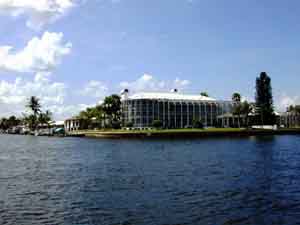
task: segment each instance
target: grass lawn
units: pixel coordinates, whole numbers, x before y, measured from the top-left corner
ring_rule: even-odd
[[[115,137],[119,138],[124,137],[131,137],[135,138],[148,136],[157,137],[179,137],[177,138],[186,137],[197,137],[216,136],[249,135],[247,136],[254,135],[259,135],[294,134],[300,134],[300,129],[294,128],[285,128],[277,130],[250,129],[242,128],[209,128],[205,129],[163,129],[141,130],[121,130],[123,129],[115,130],[111,129],[95,130],[83,130],[70,133],[69,135],[80,136],[82,135],[88,137]]]
[[[116,133],[114,134],[122,133],[127,134],[134,133],[132,134],[143,133],[186,133],[205,132],[238,132],[247,130],[244,128],[214,128],[200,129],[196,129],[193,128],[189,129],[162,129],[142,130],[125,130],[121,129],[115,130],[111,129],[95,130],[84,130],[76,132],[77,133],[108,133]]]

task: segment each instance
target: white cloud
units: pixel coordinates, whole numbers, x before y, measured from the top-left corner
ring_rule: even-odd
[[[64,15],[72,8],[76,5],[74,0],[0,0],[0,11],[13,17],[26,16],[27,18],[26,25],[33,29],[39,29],[45,25],[51,23],[55,21]]]
[[[72,44],[69,42],[67,43],[63,43],[63,33],[53,33],[45,32],[41,38],[35,37],[30,41],[28,43],[26,47],[20,51],[14,52],[13,47],[9,46],[0,46],[0,70],[3,70],[15,72],[32,72],[51,71],[60,63],[63,56],[68,55],[71,51]]]
[[[49,74],[38,73],[32,81],[27,81],[19,77],[16,78],[14,82],[0,81],[0,115],[4,116],[7,115],[15,114],[19,115],[26,110],[25,108],[25,104],[27,100],[30,96],[36,96],[41,99],[41,103],[44,107],[44,109],[47,109],[54,105],[63,105],[66,92],[66,84],[57,82],[52,82],[48,77]]]
[[[79,112],[84,110],[89,107],[93,107],[96,105],[82,104],[76,104],[72,105],[53,105],[49,107],[49,109],[51,112],[55,112],[55,114],[54,115],[56,120],[64,120],[72,117],[79,114]]]
[[[190,85],[190,81],[186,80],[182,80],[178,78],[172,81],[169,81],[159,80],[148,74],[144,74],[143,76],[132,82],[125,81],[120,83],[120,87],[123,88],[127,88],[134,92],[141,91],[165,91],[170,90],[175,88],[179,90],[179,91],[185,89]]]
[[[174,84],[175,88],[184,88],[188,86],[189,84],[190,86],[190,81],[186,80],[181,80],[178,78],[177,77],[174,81]]]
[[[13,115],[20,116],[27,111],[26,107],[26,103],[30,96],[37,96],[40,100],[44,110],[50,110],[53,114],[53,118],[56,120],[63,120],[71,117],[78,114],[80,111],[84,110],[88,107],[92,107],[97,104],[69,104],[65,99],[71,99],[70,93],[70,89],[64,83],[54,82],[50,81],[49,74],[38,73],[32,81],[25,80],[19,77],[12,82],[0,81],[0,118]]]
[[[104,98],[107,93],[108,89],[106,85],[100,81],[98,81],[92,80],[88,82],[80,93],[80,94],[84,96],[88,96],[96,98],[100,98],[100,99]]]
[[[286,94],[283,94],[278,97],[278,101],[275,103],[277,107],[278,110],[281,111],[286,111],[287,107],[291,105],[299,105],[300,103],[300,96],[290,96]]]
[[[0,46],[0,71],[4,71],[20,73],[32,73],[36,75],[33,80],[25,79],[19,76],[12,82],[4,81],[5,80],[0,81],[0,116],[5,116],[14,114],[19,116],[26,110],[25,106],[27,99],[31,96],[36,96],[39,98],[44,109],[55,109],[54,114],[55,118],[62,118],[60,114],[64,111],[64,115],[70,112],[70,107],[64,105],[67,92],[67,88],[65,84],[60,82],[55,82],[50,79],[53,71],[60,63],[63,57],[70,54],[72,45],[63,41],[63,33],[53,33],[45,32],[41,38],[35,37],[21,50],[15,52],[11,46]],[[59,107],[62,110],[58,110]]]

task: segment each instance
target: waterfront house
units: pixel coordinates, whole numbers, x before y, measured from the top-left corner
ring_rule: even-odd
[[[122,104],[121,108],[122,114],[122,123],[125,124],[131,123],[135,127],[143,128],[148,127],[152,127],[153,121],[160,121],[164,128],[184,128],[193,126],[193,121],[201,121],[205,127],[209,127],[224,126],[225,119],[218,120],[217,116],[232,112],[235,103],[231,101],[227,101],[217,100],[213,98],[199,95],[184,94],[180,93],[175,89],[170,92],[143,92],[130,95],[128,88],[121,92],[121,100]]]
[[[300,127],[300,114],[296,112],[284,112],[286,113],[281,113],[280,116],[279,122],[280,126],[288,128],[296,127]]]
[[[71,118],[64,121],[64,127],[66,132],[70,132],[80,130],[87,129],[88,127],[88,122],[86,120],[82,119],[81,119],[74,117],[75,118]]]

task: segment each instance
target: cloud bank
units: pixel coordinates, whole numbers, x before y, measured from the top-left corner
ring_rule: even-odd
[[[65,83],[53,82],[48,78],[48,74],[37,73],[33,81],[29,81],[25,80],[18,76],[13,82],[1,81],[0,84],[0,100],[1,114],[8,115],[14,113],[21,114],[25,109],[25,104],[30,96],[36,96],[41,99],[42,106],[47,109],[52,105],[61,105],[64,103],[64,99],[66,92],[66,88]]]
[[[108,90],[108,88],[103,82],[99,81],[91,80],[85,85],[82,91],[80,91],[80,94],[84,96],[88,96],[90,97],[102,99],[107,94]]]
[[[70,42],[64,43],[63,40],[63,33],[53,33],[45,32],[41,38],[35,37],[31,40],[28,43],[24,49],[15,52],[12,46],[0,46],[0,70],[25,73],[42,71],[47,72],[51,71],[59,65],[63,56],[70,54],[72,45]]]
[[[53,22],[65,15],[69,10],[75,6],[75,0],[0,0],[0,10],[3,14],[7,14],[13,17],[17,17],[24,16],[27,18],[26,23],[27,26],[33,29],[41,29],[45,25]]]
[[[40,37],[35,37],[27,43],[27,45],[22,49],[14,52],[12,46],[0,46],[0,71],[20,73],[33,73],[35,75],[33,80],[27,80],[19,76],[13,81],[9,82],[1,80],[0,85],[0,115],[19,114],[25,110],[24,104],[30,96],[36,96],[41,99],[42,105],[47,109],[59,106],[63,107],[64,101],[66,94],[66,85],[63,83],[51,81],[51,74],[61,62],[62,58],[67,55],[70,54],[72,46],[70,42],[63,42],[63,33],[52,33],[46,32]]]
[[[124,88],[131,89],[129,90],[134,92],[143,91],[165,91],[170,90],[175,88],[179,90],[183,90],[187,88],[190,84],[190,81],[186,80],[182,80],[178,78],[174,80],[170,81],[163,80],[159,80],[153,77],[153,76],[149,74],[145,74],[136,80],[131,82],[127,81],[125,81],[121,82],[119,86],[124,89]]]

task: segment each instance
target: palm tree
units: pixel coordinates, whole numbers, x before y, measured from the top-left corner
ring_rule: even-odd
[[[121,100],[119,95],[113,94],[113,95],[106,97],[102,106],[102,109],[105,114],[109,120],[110,124],[111,128],[112,127],[114,123],[118,123],[120,122]]]
[[[10,128],[20,125],[21,121],[17,118],[15,117],[17,116],[10,116],[7,120],[7,121],[9,128]]]
[[[41,108],[40,101],[37,97],[33,96],[31,96],[28,102],[27,107],[28,108],[31,110],[32,110],[33,114],[36,116],[41,112]]]
[[[232,112],[233,116],[236,115],[238,116],[238,126],[240,129],[240,116],[242,112],[242,108],[241,104],[235,104],[233,108],[233,111]]]
[[[206,92],[201,92],[200,95],[204,97],[209,97],[208,93]]]
[[[32,115],[28,115],[30,116],[25,116],[24,119],[24,123],[28,126],[31,131],[35,130],[37,125],[37,121],[36,116]]]
[[[291,105],[287,108],[287,112],[293,112],[295,109],[296,108],[292,105]]]
[[[9,129],[8,128],[8,119],[6,118],[2,118],[0,122],[0,129],[5,130]]]
[[[46,112],[42,112],[39,114],[38,121],[41,125],[42,125],[46,124],[49,130],[49,134],[50,132],[50,123],[52,119],[52,113],[48,110],[44,111]]]
[[[35,130],[37,128],[38,124],[38,114],[41,113],[41,106],[39,98],[38,98],[35,96],[31,96],[26,106],[28,108],[33,112],[33,115],[30,115],[27,119],[27,123],[28,121],[30,125],[29,127],[33,130]]]
[[[239,93],[235,92],[235,94],[234,92],[232,96],[232,100],[235,104],[234,105],[233,111],[233,115],[237,115],[238,117],[238,125],[240,128],[240,116],[242,112],[241,99],[241,95]]]
[[[241,95],[239,93],[235,92],[236,93],[233,93],[232,97],[232,101],[238,103],[242,102],[241,101]]]
[[[52,113],[48,110],[46,110],[43,114],[43,112],[39,114],[39,116],[38,120],[40,124],[47,124],[47,126],[49,126],[51,121],[52,115]]]
[[[253,107],[246,101],[245,100],[242,104],[241,109],[241,113],[245,116],[246,124],[247,128],[249,125],[249,115],[252,111],[253,113]]]

